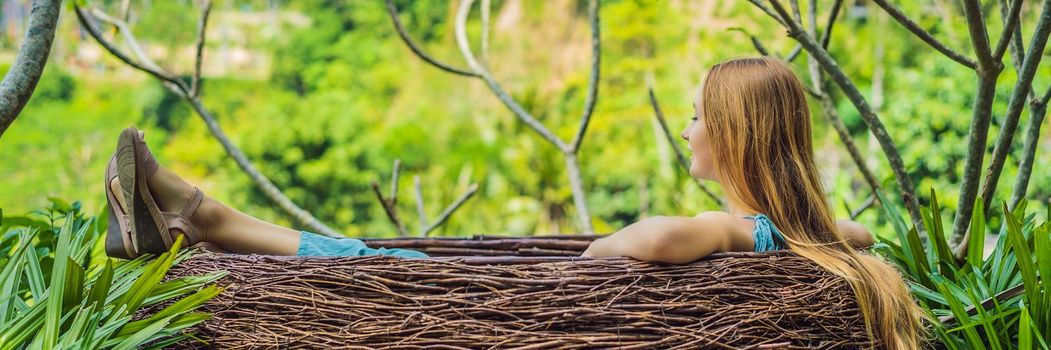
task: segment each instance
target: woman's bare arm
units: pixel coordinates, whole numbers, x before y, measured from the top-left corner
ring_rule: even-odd
[[[729,214],[718,212],[707,212],[694,217],[655,217],[646,219],[630,225],[611,235],[594,241],[585,252],[584,256],[600,257],[625,256],[640,260],[673,263],[686,263],[694,261],[716,252],[728,251],[734,243],[726,224],[728,218],[732,218]]]
[[[871,246],[875,243],[872,235],[865,227],[858,223],[850,220],[837,220],[837,225],[841,233],[851,246],[861,249],[867,248]]]

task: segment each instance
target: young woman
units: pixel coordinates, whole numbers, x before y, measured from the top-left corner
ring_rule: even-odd
[[[921,312],[912,300],[900,275],[889,264],[852,248],[872,245],[872,236],[860,225],[847,221],[835,221],[820,181],[811,141],[810,115],[802,84],[785,64],[770,58],[743,58],[724,62],[713,67],[706,77],[694,106],[694,117],[682,134],[692,152],[690,174],[695,177],[718,182],[726,194],[730,212],[706,212],[694,217],[658,217],[646,219],[592,243],[584,255],[593,257],[626,256],[642,260],[676,263],[691,262],[716,252],[739,251],[762,251],[789,249],[847,280],[855,293],[870,335],[888,349],[920,349]]]
[[[920,311],[912,301],[900,275],[886,263],[852,248],[872,245],[872,237],[861,225],[848,221],[835,221],[820,182],[811,143],[810,116],[802,85],[788,67],[776,60],[765,58],[743,58],[720,63],[711,69],[695,102],[695,118],[682,134],[693,154],[690,175],[720,183],[727,196],[730,212],[706,212],[694,217],[657,217],[640,221],[591,244],[584,257],[626,256],[642,260],[676,263],[692,262],[716,252],[788,249],[847,279],[854,290],[871,336],[887,349],[915,349],[920,347]],[[140,131],[130,128],[122,133],[106,175],[106,190],[111,209],[106,246],[108,255],[125,258],[168,250],[178,234],[185,234],[187,244],[231,252],[279,255],[365,255],[380,254],[407,257],[426,257],[420,252],[396,249],[373,249],[354,239],[334,239],[282,227],[253,218],[206,196],[172,172],[158,165],[151,155]]]

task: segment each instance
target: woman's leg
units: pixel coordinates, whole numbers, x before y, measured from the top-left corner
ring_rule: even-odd
[[[190,219],[192,224],[203,234],[201,241],[211,243],[233,253],[276,255],[296,255],[299,247],[301,232],[257,219],[230,207],[206,195],[200,206]],[[195,188],[176,174],[161,166],[147,181],[151,193],[157,201],[158,206],[164,211],[178,211],[190,200]],[[116,193],[120,193],[120,183],[115,178],[110,184]],[[117,196],[117,200],[123,208],[128,208],[122,196]]]

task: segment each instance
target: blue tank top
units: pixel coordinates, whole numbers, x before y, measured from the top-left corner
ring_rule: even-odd
[[[763,214],[757,214],[753,216],[746,216],[745,218],[755,221],[755,227],[753,231],[754,249],[755,252],[762,252],[786,249],[785,240],[779,231],[769,218]]]

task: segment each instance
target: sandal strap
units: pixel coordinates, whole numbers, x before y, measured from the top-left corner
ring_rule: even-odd
[[[164,219],[168,227],[172,242],[176,241],[173,230],[183,232],[186,236],[186,241],[190,246],[200,243],[202,238],[201,232],[192,223],[190,219],[196,211],[203,201],[204,195],[200,189],[195,187],[195,190],[191,198],[179,212],[163,212]]]

